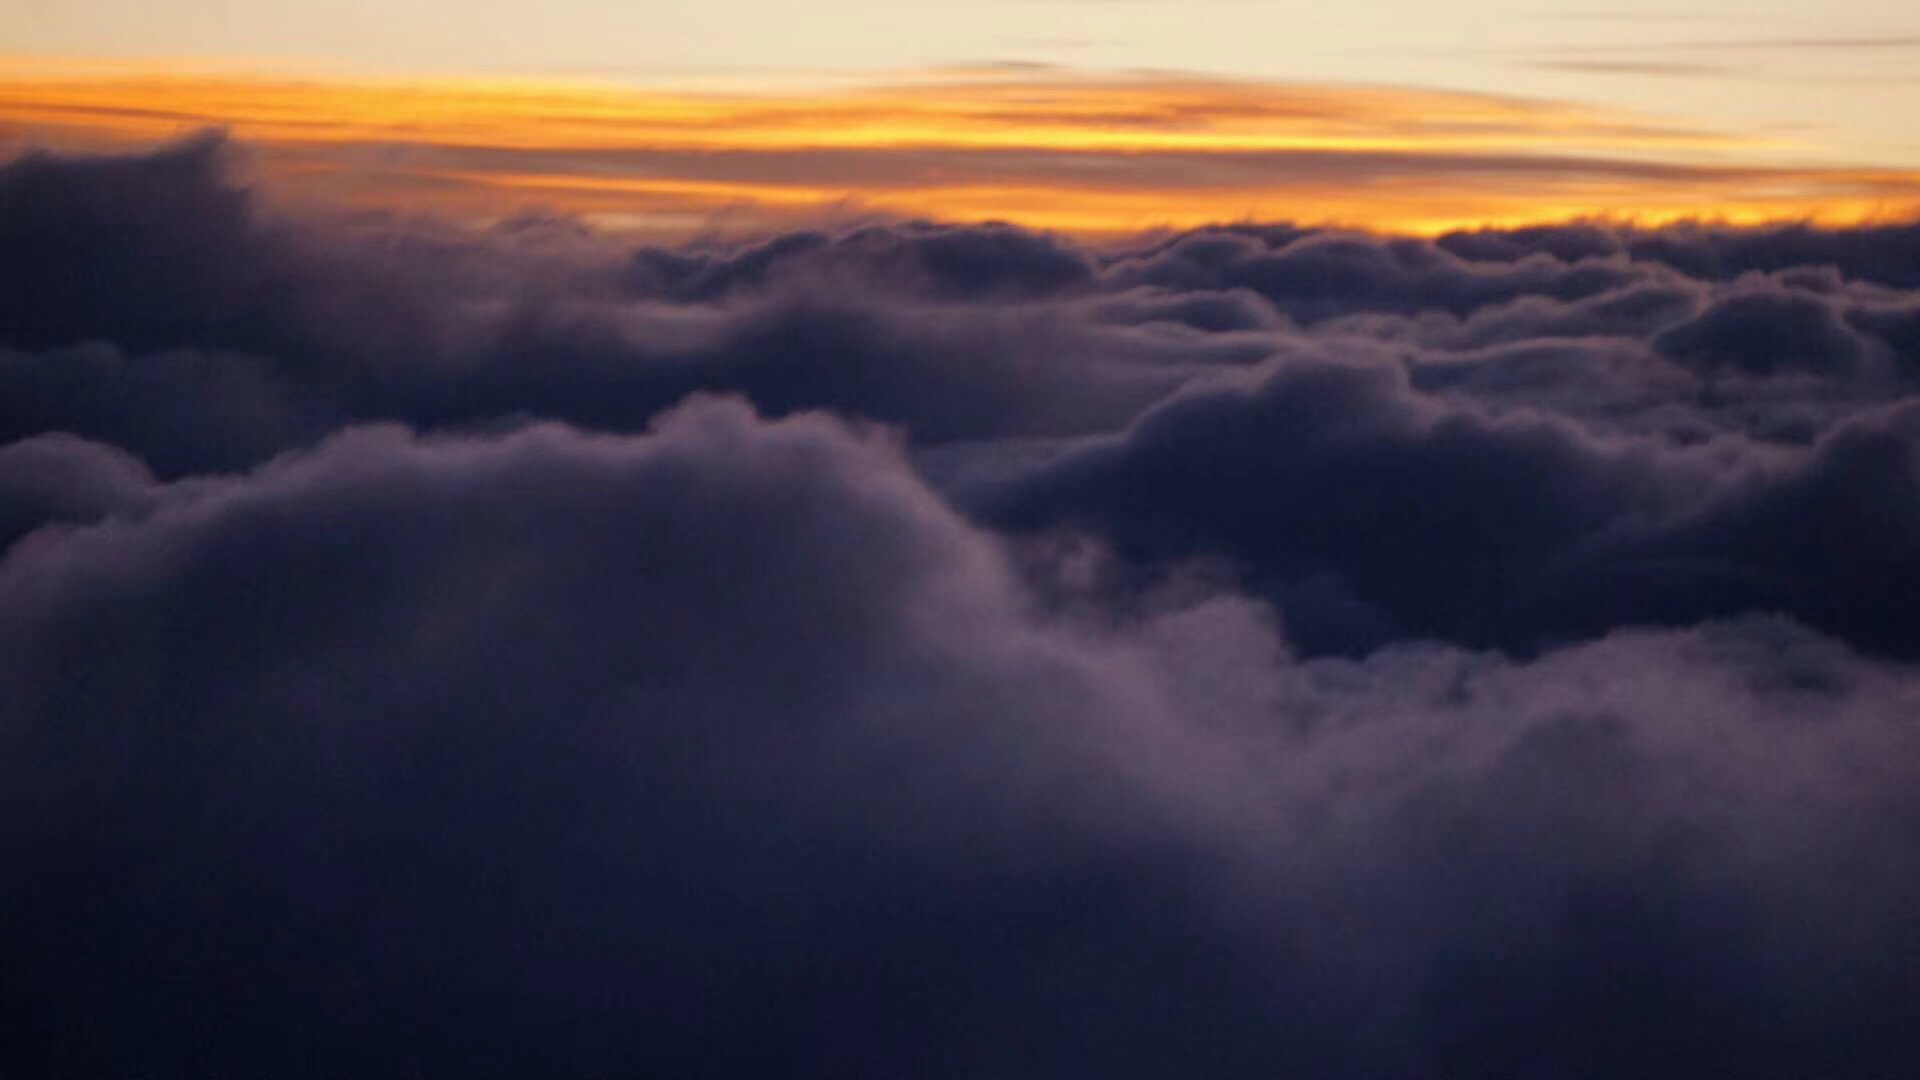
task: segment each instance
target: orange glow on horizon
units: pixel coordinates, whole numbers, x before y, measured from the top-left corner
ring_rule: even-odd
[[[0,129],[15,146],[110,148],[147,145],[217,126],[241,143],[268,197],[489,219],[532,206],[676,229],[721,214],[773,222],[828,211],[1009,221],[1072,232],[1117,232],[1263,217],[1411,232],[1603,216],[1652,224],[1696,218],[1744,224],[1787,218],[1835,225],[1911,218],[1920,206],[1920,173],[1802,162],[1811,149],[1700,131],[1565,104],[1411,89],[1244,83],[1188,77],[1095,78],[1051,72],[931,73],[910,81],[805,92],[757,88],[699,92],[562,81],[312,77],[42,62],[0,74]]]

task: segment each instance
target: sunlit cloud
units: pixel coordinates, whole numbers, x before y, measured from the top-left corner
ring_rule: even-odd
[[[1170,72],[1095,76],[1041,65],[979,65],[803,88],[745,84],[694,89],[587,80],[370,79],[335,75],[269,76],[232,69],[35,62],[0,81],[0,127],[13,145],[106,146],[144,144],[219,127],[246,148],[270,197],[488,218],[536,205],[649,228],[684,229],[716,219],[775,222],[831,209],[885,215],[1004,219],[1079,232],[1112,232],[1259,216],[1414,231],[1601,215],[1660,221],[1693,216],[1741,222],[1795,216],[1837,223],[1906,216],[1920,203],[1920,180],[1905,170],[1802,165],[1812,148],[1563,103],[1488,95],[1370,86],[1252,83]]]

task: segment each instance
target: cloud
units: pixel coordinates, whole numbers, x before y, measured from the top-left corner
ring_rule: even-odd
[[[1638,260],[1664,264],[1695,278],[1721,280],[1756,271],[1777,271],[1800,267],[1835,266],[1844,276],[1907,289],[1920,287],[1919,224],[1881,225],[1857,229],[1827,230],[1796,222],[1749,229],[1732,229],[1685,223],[1659,230],[1612,229],[1601,225],[1565,225],[1506,230],[1459,231],[1439,238],[1438,245],[1466,259],[1481,261],[1514,261],[1534,252],[1547,253],[1569,261],[1596,255],[1626,253]]]
[[[1760,288],[1721,297],[1699,315],[1661,334],[1653,343],[1657,349],[1685,363],[1732,367],[1762,375],[1793,367],[1850,375],[1866,363],[1872,349],[1871,340],[1848,327],[1834,307],[1816,293]]]
[[[1857,415],[1821,439],[1792,471],[1738,488],[1695,513],[1657,527],[1620,531],[1589,544],[1554,575],[1556,584],[1536,603],[1591,627],[1624,621],[1688,621],[1722,611],[1770,608],[1787,612],[1865,647],[1910,658],[1920,654],[1920,626],[1903,606],[1889,601],[1920,579],[1920,518],[1913,512],[1920,489],[1920,418],[1910,401]]]
[[[12,442],[0,448],[0,549],[45,525],[63,523],[93,523],[113,514],[146,508],[152,497],[153,477],[140,460],[116,448],[91,442],[63,433],[52,433]]]
[[[0,1073],[31,1075],[387,1074],[1050,1076],[1904,1075],[1919,1058],[1920,630],[1920,434],[1911,229],[1566,226],[1405,238],[1282,224],[1219,226],[1094,246],[1017,227],[877,220],[662,247],[551,211],[480,225],[276,209],[230,172],[234,147],[199,141],[144,156],[29,156],[0,171],[0,614]]]
[[[249,227],[245,194],[210,181],[221,142],[206,137],[153,155],[101,158],[80,167],[46,154],[30,154],[6,165],[0,215],[4,308],[0,311],[10,342],[28,347],[67,342],[80,333],[98,334],[140,346],[173,334],[199,335],[245,319],[247,310],[268,301],[275,282],[251,276],[271,265],[272,254]]]
[[[1422,241],[1325,232],[1302,236],[1207,231],[1190,235],[1177,243],[1115,267],[1117,281],[1186,290],[1245,288],[1262,295],[1295,318],[1310,322],[1361,311],[1406,314],[1434,308],[1461,315],[1487,305],[1531,295],[1567,300],[1602,294],[1635,279],[1635,268],[1594,261],[1574,266],[1543,259],[1476,265]]]
[[[1161,561],[1217,554],[1234,558],[1281,598],[1302,584],[1331,580],[1371,617],[1357,627],[1338,617],[1325,626],[1308,616],[1289,623],[1293,636],[1310,647],[1376,647],[1375,635],[1445,637],[1475,645],[1526,646],[1527,628],[1509,626],[1502,598],[1523,589],[1557,553],[1624,518],[1669,514],[1715,488],[1718,462],[1707,452],[1660,453],[1655,447],[1601,442],[1566,424],[1538,417],[1495,418],[1471,407],[1439,405],[1415,394],[1403,369],[1387,364],[1292,362],[1237,385],[1185,394],[1147,414],[1126,434],[1066,458],[987,501],[988,517],[1018,528],[1074,527],[1113,537],[1130,557]]]
[[[765,427],[740,407],[711,403],[681,411],[645,440],[597,439],[547,427],[500,439],[420,443],[397,431],[359,431],[245,478],[169,491],[151,511],[15,550],[0,588],[8,661],[7,782],[31,811],[7,824],[8,861],[39,883],[7,899],[9,972],[39,976],[7,994],[53,1070],[248,1068],[297,1052],[314,1069],[414,1055],[429,1069],[532,1060],[569,1031],[574,1068],[672,1062],[731,1071],[759,1064],[867,1070],[938,1062],[938,1027],[991,1023],[978,1051],[1020,1035],[999,993],[1036,994],[1049,964],[1075,982],[1115,965],[1085,954],[1143,901],[1103,879],[1149,857],[1157,813],[1102,791],[1139,763],[1102,728],[1148,723],[1134,680],[1020,622],[1012,579],[891,454],[818,417]],[[977,972],[978,988],[923,983],[926,966],[964,963],[966,942],[982,932],[1010,935],[1005,959],[1042,970]],[[1100,912],[1060,938],[1023,903],[1050,893]],[[317,1009],[361,1034],[311,1044],[285,1021]],[[1115,1002],[1147,1022],[1151,985],[1132,983]],[[960,905],[922,914],[931,898],[955,890]]]
[[[1763,51],[1838,50],[1842,51],[1920,48],[1920,35],[1893,33],[1889,34],[1857,36],[1789,36],[1765,38],[1710,39],[1626,45],[1619,46],[1616,51]],[[1585,51],[1599,51],[1590,46],[1581,46]]]
[[[1590,74],[1669,77],[1726,77],[1746,73],[1738,69],[1723,65],[1650,60],[1630,60],[1570,59],[1535,62],[1532,66],[1546,70]]]
[[[903,226],[841,235],[797,234],[747,249],[702,253],[644,249],[609,256],[593,242],[526,221],[475,238],[348,228],[335,233],[262,222],[219,171],[218,144],[195,143],[149,158],[27,159],[0,171],[0,195],[18,218],[0,308],[0,380],[11,389],[0,406],[0,432],[13,438],[56,428],[128,444],[166,474],[248,464],[356,417],[445,426],[531,413],[632,431],[692,389],[741,389],[772,410],[839,405],[940,437],[1087,431],[1136,413],[1197,367],[1250,355],[1252,345],[1195,346],[1088,319],[1063,325],[1025,300],[1084,290],[1093,273],[1087,256],[1015,229]]]
[[[250,146],[267,191],[279,202],[411,211],[426,207],[459,220],[495,220],[538,202],[672,240],[721,224],[741,231],[799,228],[826,212],[997,221],[1099,234],[1277,216],[1430,233],[1471,223],[1555,220],[1592,208],[1598,191],[1613,213],[1659,222],[1709,216],[1742,221],[1806,218],[1841,224],[1883,219],[1920,205],[1920,184],[1901,168],[1817,167],[1782,158],[1778,144],[1557,102],[1461,92],[1231,80],[1168,72],[1109,75],[1021,65],[941,70],[819,89],[743,86],[705,94],[582,82],[277,80],[233,74],[191,76],[113,65],[73,68],[41,62],[0,83],[0,115],[20,139],[83,148],[147,146],[198,128],[224,129]]]
[[[1903,1031],[1915,890],[1911,679],[1782,623],[1621,637],[1526,664],[1432,648],[1296,667],[1240,601],[1216,600],[1103,631],[1036,619],[993,540],[955,518],[891,450],[817,416],[766,425],[739,406],[705,401],[675,412],[648,436],[607,438],[542,427],[506,437],[421,441],[396,430],[360,430],[245,477],[163,491],[148,509],[15,550],[0,575],[8,784],[23,812],[3,832],[18,884],[4,898],[13,1051],[52,1071],[247,1069],[297,1058],[294,1071],[364,1067],[621,1069],[669,1065],[715,1074],[1131,1068],[1180,1061],[1217,1072],[1282,1066],[1311,1076],[1410,1067],[1442,1075],[1585,1060],[1645,1070],[1902,1061],[1900,1038],[1860,1041],[1858,1024]],[[1844,941],[1803,930],[1839,916],[1854,928]]]

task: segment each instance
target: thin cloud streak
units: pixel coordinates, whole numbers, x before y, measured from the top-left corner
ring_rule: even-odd
[[[1172,73],[1101,76],[1028,66],[970,72],[941,71],[831,91],[678,92],[605,83],[202,76],[137,69],[39,70],[0,83],[0,121],[17,145],[105,147],[146,144],[213,127],[248,145],[270,196],[491,220],[533,204],[661,231],[687,230],[720,215],[773,225],[830,208],[884,216],[1002,219],[1077,232],[1117,232],[1263,215],[1419,232],[1608,214],[1645,220],[1806,218],[1836,223],[1904,216],[1920,205],[1920,179],[1901,170],[1783,165],[1793,147],[1551,101],[1386,87],[1247,83]]]
[[[1721,78],[1736,77],[1747,73],[1724,65],[1683,62],[1621,60],[1585,60],[1573,59],[1536,62],[1530,66],[1545,70],[1590,74],[1667,77],[1700,77]]]
[[[1839,37],[1795,37],[1632,42],[1609,45],[1578,44],[1565,46],[1558,50],[1565,53],[1602,54],[1703,52],[1870,51],[1920,49],[1920,35],[1900,34],[1896,35]]]

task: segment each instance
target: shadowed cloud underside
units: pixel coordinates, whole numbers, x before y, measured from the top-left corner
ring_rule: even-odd
[[[417,214],[305,214],[228,171],[246,147],[200,138],[137,154],[33,154],[0,166],[0,1076],[201,1077],[1221,1078],[1336,1080],[1909,1078],[1920,1070],[1920,335],[1920,225],[1471,228],[1430,238],[1252,223],[1100,243],[1004,224],[818,223],[756,238],[661,243],[547,213],[476,224]]]

